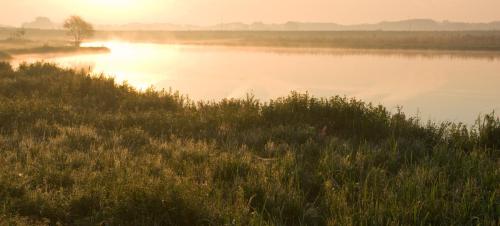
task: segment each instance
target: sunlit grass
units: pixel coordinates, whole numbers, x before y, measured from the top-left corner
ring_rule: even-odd
[[[2,63],[0,67],[0,225],[327,225],[497,225],[499,220],[499,177],[500,120],[493,114],[482,117],[474,128],[452,123],[424,123],[401,112],[391,114],[383,106],[373,106],[358,100],[336,97],[321,99],[297,93],[266,103],[259,102],[251,96],[247,98],[195,103],[175,92],[148,90],[140,92],[127,85],[116,85],[113,79],[101,76],[89,76],[84,72],[63,69],[47,64],[22,65],[14,71],[10,65]]]

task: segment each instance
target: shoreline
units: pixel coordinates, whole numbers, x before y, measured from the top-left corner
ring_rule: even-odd
[[[458,50],[436,49],[408,49],[386,48],[357,48],[349,47],[345,48],[335,47],[319,47],[297,46],[268,46],[228,44],[213,42],[149,42],[126,40],[90,40],[90,42],[109,42],[116,41],[130,43],[146,43],[162,45],[176,45],[188,47],[201,47],[231,49],[237,49],[247,51],[267,51],[279,54],[304,54],[337,55],[377,55],[392,56],[415,57],[430,58],[439,57],[462,58],[483,58],[491,60],[495,60],[500,59],[500,51],[496,50]],[[108,53],[112,51],[105,46],[79,47],[70,47],[41,46],[43,47],[25,48],[20,48],[0,50],[0,60],[4,61],[13,59],[17,56],[23,55],[42,54],[78,54],[101,53]]]
[[[88,43],[124,42],[122,43],[139,44],[172,45],[189,48],[196,48],[200,47],[209,48],[220,50],[235,50],[248,51],[269,52],[279,54],[301,54],[324,55],[368,55],[397,56],[415,58],[432,58],[439,57],[462,58],[479,58],[493,60],[500,59],[500,51],[494,50],[457,50],[435,49],[405,49],[371,48],[354,48],[350,47],[346,48],[336,47],[318,47],[296,46],[272,46],[240,45],[236,45],[216,43],[182,42],[154,42],[122,40],[92,40]]]
[[[66,53],[106,53],[110,52],[110,49],[106,47],[59,47],[45,46],[41,46],[43,47],[39,47],[24,49],[20,48],[18,49],[14,49],[4,50],[3,52],[7,54],[12,57],[18,55],[39,54],[43,54]]]

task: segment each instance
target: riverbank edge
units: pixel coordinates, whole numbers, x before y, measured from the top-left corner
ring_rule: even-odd
[[[106,47],[59,47],[45,46],[41,46],[43,47],[39,47],[24,49],[14,49],[4,50],[3,53],[4,53],[6,58],[9,59],[16,55],[39,54],[46,54],[69,53],[108,53],[112,50]],[[0,58],[1,60],[1,55]]]

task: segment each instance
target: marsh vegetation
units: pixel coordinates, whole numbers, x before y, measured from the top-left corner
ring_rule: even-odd
[[[423,122],[416,118],[408,117],[402,112],[391,113],[383,107],[344,97],[316,98],[307,94],[295,93],[267,102],[261,102],[252,97],[206,102],[194,102],[176,92],[150,89],[140,92],[126,84],[116,84],[113,79],[80,71],[59,68],[49,64],[22,64],[16,70],[6,63],[0,63],[0,225],[312,225],[498,225],[500,213],[499,205],[500,153],[500,120],[493,114],[480,117],[475,126],[470,127],[462,124]]]

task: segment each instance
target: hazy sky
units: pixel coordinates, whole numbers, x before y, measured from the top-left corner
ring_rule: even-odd
[[[165,22],[202,25],[215,24],[221,22],[251,22],[260,21],[268,23],[279,23],[288,21],[331,22],[346,24],[379,22],[385,20],[397,20],[413,18],[429,18],[439,20],[446,20],[476,22],[487,22],[500,19],[500,0],[0,0],[0,24],[17,25],[30,20],[37,16],[46,16],[55,21],[61,21],[66,17],[73,14],[77,14],[94,23],[105,24],[116,24],[134,22]]]

